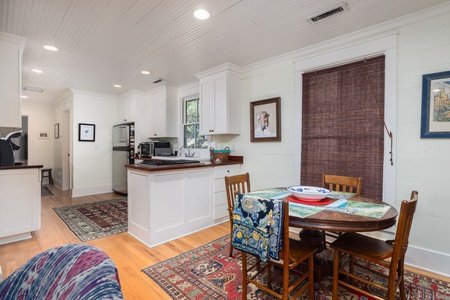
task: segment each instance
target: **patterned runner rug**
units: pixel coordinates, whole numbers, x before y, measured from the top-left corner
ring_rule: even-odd
[[[240,256],[229,258],[229,236],[227,235],[210,243],[175,257],[146,268],[142,271],[151,278],[174,299],[230,299],[234,300],[241,299],[241,261]],[[450,283],[437,280],[406,271],[405,275],[408,299],[413,300],[421,299],[425,300],[450,299]],[[332,277],[325,277],[319,285],[320,300],[331,299]],[[247,299],[276,299],[249,284]],[[369,300],[371,299],[340,287],[339,299],[360,300]],[[276,268],[274,273],[274,283],[279,289],[282,275]],[[332,250],[326,250],[320,254],[323,258],[332,258]],[[298,299],[308,299],[307,292]],[[367,276],[372,276],[372,280],[382,280],[372,275]],[[264,281],[265,277],[260,279]]]
[[[54,195],[49,189],[47,186],[41,186],[41,197],[43,197],[54,196]]]
[[[54,210],[59,216],[82,242],[111,235],[127,231],[128,227],[127,202],[127,198],[120,198],[109,200],[64,207],[54,208]]]

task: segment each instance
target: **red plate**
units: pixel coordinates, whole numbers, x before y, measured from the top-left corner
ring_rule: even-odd
[[[332,203],[332,200],[328,198],[320,199],[322,200],[312,202],[311,200],[304,201],[300,199],[296,198],[297,197],[290,195],[292,196],[288,196],[287,198],[289,201],[303,204],[312,205],[324,205]]]

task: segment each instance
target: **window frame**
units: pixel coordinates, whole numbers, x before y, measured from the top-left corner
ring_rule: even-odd
[[[393,134],[392,152],[393,165],[391,165],[389,152],[391,144],[389,136],[385,132],[383,175],[383,201],[391,205],[395,205],[396,193],[396,143],[397,139],[396,130],[396,34],[381,38],[332,51],[330,49],[326,52],[310,58],[295,62],[295,118],[294,134],[295,138],[294,177],[296,182],[301,183],[300,172],[301,174],[301,144],[302,122],[302,73],[312,70],[331,67],[337,65],[348,63],[355,60],[365,59],[364,57],[380,54],[385,54],[385,122],[387,127]]]
[[[198,95],[195,95],[191,96],[183,97],[181,103],[182,103],[181,116],[181,123],[182,147],[187,148],[187,146],[185,143],[186,140],[185,135],[185,126],[188,125],[193,125],[197,124],[199,131],[200,129],[200,98]],[[197,101],[198,121],[196,122],[191,122],[187,123],[186,121],[187,117],[186,115],[187,107],[187,103],[195,100]],[[196,139],[195,144],[198,144],[198,139],[203,136],[206,140],[208,138],[207,137],[199,133],[199,135],[194,139]],[[207,147],[208,146],[200,148],[196,147],[190,149],[206,149]]]

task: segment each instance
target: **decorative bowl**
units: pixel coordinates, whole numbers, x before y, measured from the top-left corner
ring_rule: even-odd
[[[286,189],[293,194],[293,196],[299,199],[306,201],[317,201],[326,198],[331,192],[330,190],[323,188],[319,187],[303,186],[291,186]]]

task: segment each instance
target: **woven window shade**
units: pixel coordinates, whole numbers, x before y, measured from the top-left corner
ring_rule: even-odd
[[[303,74],[302,127],[301,172],[301,185],[321,186],[321,173],[363,178],[362,195],[382,201],[383,179],[384,142],[384,83],[385,61],[384,56],[377,57],[318,71]]]

